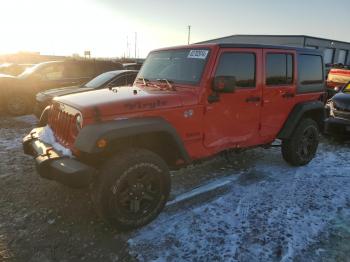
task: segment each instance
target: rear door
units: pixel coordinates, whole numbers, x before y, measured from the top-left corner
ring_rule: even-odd
[[[261,124],[261,135],[265,137],[274,137],[282,127],[294,105],[294,100],[296,93],[296,65],[295,60],[296,54],[294,50],[289,50],[264,49],[263,54],[265,68],[264,77],[263,102]]]
[[[206,112],[204,117],[205,121],[204,126],[205,134],[204,143],[207,148],[212,148],[218,151],[228,148],[237,147],[241,145],[248,145],[253,142],[254,138],[258,136],[260,120],[260,112],[262,91],[261,88],[261,71],[262,49],[248,49],[226,48],[220,50],[216,64],[212,73],[212,79],[216,76],[235,76],[237,87],[235,93],[219,93],[219,101],[207,105]]]

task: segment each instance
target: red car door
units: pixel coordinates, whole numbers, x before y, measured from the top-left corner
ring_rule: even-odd
[[[296,89],[296,66],[295,59],[296,55],[295,51],[267,49],[263,49],[263,55],[265,68],[264,73],[263,102],[261,120],[261,136],[273,139],[282,127],[294,105],[294,100]]]
[[[212,74],[212,79],[216,76],[235,76],[237,86],[234,93],[219,93],[219,101],[212,103],[208,103],[206,107],[206,112],[204,116],[204,128],[205,132],[204,145],[209,148],[219,151],[227,148],[238,147],[242,145],[248,145],[253,142],[254,138],[258,136],[260,120],[260,112],[262,95],[261,84],[261,79],[262,49],[252,49],[246,48],[242,49],[232,48],[224,48],[219,51],[218,58]]]

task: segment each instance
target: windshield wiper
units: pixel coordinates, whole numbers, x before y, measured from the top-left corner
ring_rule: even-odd
[[[139,77],[138,76],[137,81],[140,80],[141,80],[146,87],[148,84],[149,80],[144,78],[145,77]]]
[[[176,91],[176,87],[175,89],[174,85],[172,85],[173,81],[169,80],[164,78],[165,79],[157,79],[158,82],[165,82],[171,90]]]

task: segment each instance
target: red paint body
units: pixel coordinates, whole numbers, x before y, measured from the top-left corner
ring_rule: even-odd
[[[297,77],[296,50],[253,48],[221,48],[213,43],[205,45],[195,45],[195,49],[202,48],[210,49],[209,57],[199,84],[195,86],[175,84],[176,91],[167,89],[165,83],[160,84],[165,90],[148,86],[139,81],[132,87],[122,87],[112,90],[106,89],[60,97],[55,99],[56,104],[64,104],[66,109],[73,108],[82,114],[85,126],[95,122],[95,111],[97,107],[102,121],[118,120],[124,118],[138,118],[148,116],[161,117],[168,121],[176,130],[192,160],[208,157],[216,154],[221,151],[232,148],[242,148],[267,144],[273,142],[287,119],[289,114],[295,105],[304,101],[314,101],[319,99],[322,93],[296,94]],[[233,93],[220,93],[220,102],[208,103],[208,97],[212,92],[212,82],[220,55],[223,51],[238,52],[248,52],[256,54],[256,87],[249,89],[238,89]],[[294,62],[293,83],[288,85],[270,87],[265,85],[265,54],[274,52],[293,55]],[[72,132],[68,140],[62,144],[73,150],[74,132]],[[260,97],[260,102],[245,102],[248,97]],[[296,95],[291,98],[282,97],[286,92]],[[187,45],[171,49],[192,48]],[[192,112],[191,116],[184,117],[188,110]],[[58,129],[55,136],[60,136]]]

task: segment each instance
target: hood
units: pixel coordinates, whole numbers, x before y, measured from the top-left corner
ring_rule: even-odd
[[[333,96],[331,100],[332,100],[336,108],[342,110],[350,111],[350,92],[349,94],[347,93],[340,92]]]
[[[70,87],[66,87],[54,89],[50,89],[39,93],[42,97],[43,96],[51,98],[55,98],[54,97],[66,95],[76,93],[88,91],[93,89],[92,88],[88,88],[77,86],[68,86]]]
[[[68,95],[55,98],[55,101],[71,106],[82,112],[84,116],[91,117],[96,114],[96,108],[100,114],[105,116],[110,115],[117,115],[145,111],[178,107],[182,106],[182,97],[185,92],[177,91],[171,91],[139,88],[135,86],[131,87],[127,85],[122,87],[116,87],[112,89],[107,88],[94,91]]]

